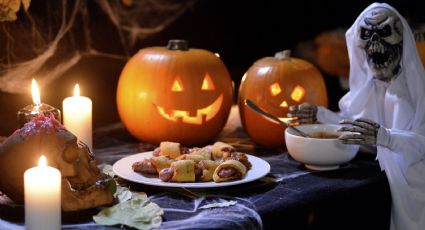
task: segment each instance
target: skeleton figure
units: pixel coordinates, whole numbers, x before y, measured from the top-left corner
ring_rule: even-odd
[[[389,81],[396,76],[400,68],[400,64],[402,52],[402,29],[400,21],[394,13],[385,8],[375,8],[368,11],[361,22],[360,27],[360,33],[359,46],[365,50],[367,57],[367,62],[375,77],[383,81]]]
[[[294,125],[317,121],[324,123],[340,123],[344,125],[341,131],[348,131],[348,134],[341,135],[339,139],[346,144],[359,144],[376,148],[377,156],[381,169],[385,170],[390,186],[392,198],[391,229],[422,229],[425,224],[425,78],[425,72],[417,52],[414,37],[405,19],[392,7],[387,4],[374,3],[363,11],[346,34],[346,38],[350,61],[350,74],[349,78],[350,90],[339,102],[340,111],[336,113],[323,107],[307,104],[292,107],[288,116],[296,118],[290,122]]]
[[[396,14],[387,8],[381,7],[377,7],[371,9],[366,12],[358,27],[360,36],[357,41],[359,47],[363,49],[367,58],[367,63],[372,73],[374,78],[387,82],[396,77],[400,69],[400,64],[402,52],[402,26],[400,21]],[[345,144],[362,144],[375,145],[380,124],[368,119],[360,118],[354,121],[348,120],[339,121],[343,124],[353,125],[344,127],[339,131],[350,131],[354,133],[345,135],[340,138]],[[297,117],[297,119],[289,121],[292,123],[313,123],[318,120],[316,116],[317,110],[316,106],[307,103],[297,106],[291,106],[289,117]]]
[[[96,165],[93,155],[85,144],[81,142],[77,142],[77,138],[63,127],[53,116],[49,118],[41,114],[26,124],[5,140],[5,141],[0,147],[0,190],[10,197],[14,201],[18,203],[23,203],[24,193],[23,177],[25,170],[35,166],[40,156],[45,155],[50,166],[57,168],[61,171],[62,179],[62,210],[68,211],[80,210],[113,203],[114,199],[113,196],[115,184],[112,178],[100,172]]]

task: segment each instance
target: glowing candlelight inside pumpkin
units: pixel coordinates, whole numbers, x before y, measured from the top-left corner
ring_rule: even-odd
[[[42,229],[46,230],[61,229],[61,174],[58,169],[48,166],[45,156],[43,154],[39,160],[38,166],[26,170],[24,174],[24,188],[25,210],[25,221],[26,229]]]
[[[50,105],[43,103],[41,103],[40,91],[37,83],[35,79],[32,79],[31,91],[32,95],[33,104],[25,106],[25,107],[19,110],[17,114],[18,122],[18,127],[21,127],[26,123],[34,118],[37,114],[41,113],[45,114],[43,115],[49,117],[52,113],[55,118],[55,119],[61,122],[61,115],[60,110],[57,109]]]
[[[92,102],[90,98],[82,96],[80,96],[80,89],[77,83],[74,88],[74,96],[65,98],[63,101],[64,125],[70,132],[77,136],[77,138],[83,142],[92,150]]]

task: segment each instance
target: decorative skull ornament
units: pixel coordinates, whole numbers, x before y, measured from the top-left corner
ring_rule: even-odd
[[[369,10],[361,21],[359,28],[360,31],[359,46],[365,50],[368,64],[374,76],[380,80],[388,81],[394,78],[400,70],[400,62],[402,54],[402,40],[403,36],[402,32],[403,30],[401,22],[395,13],[386,8],[377,7]]]
[[[37,164],[37,160],[41,155],[45,155],[50,166],[57,168],[61,171],[62,179],[62,209],[65,211],[72,211],[86,209],[98,206],[112,204],[114,200],[113,196],[115,188],[115,183],[112,178],[100,172],[97,166],[93,155],[85,144],[77,141],[77,137],[68,131],[52,116],[50,118],[40,114],[11,135],[5,141],[0,147],[0,173],[3,177],[0,181],[0,190],[17,203],[23,203],[24,199],[24,183],[23,176],[25,171],[29,168],[33,167]]]

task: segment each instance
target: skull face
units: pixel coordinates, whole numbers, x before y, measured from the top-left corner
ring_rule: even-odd
[[[0,190],[17,203],[22,203],[24,191],[23,184],[23,177],[25,170],[35,166],[38,159],[41,155],[45,155],[50,166],[57,168],[61,171],[62,179],[62,209],[65,211],[70,211],[90,208],[102,205],[111,204],[113,201],[113,188],[115,183],[111,178],[100,172],[96,165],[93,155],[84,143],[78,142],[76,137],[68,131],[57,121],[53,117],[49,118],[39,115],[9,137],[0,147],[0,175],[2,175],[2,180],[0,180]]]
[[[384,81],[388,81],[394,78],[397,74],[400,68],[400,63],[402,52],[402,26],[399,19],[395,13],[385,8],[377,7],[366,12],[359,26],[360,34],[358,46],[365,50],[368,64],[376,78]]]

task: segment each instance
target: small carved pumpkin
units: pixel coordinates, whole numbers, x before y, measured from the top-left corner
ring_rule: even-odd
[[[229,74],[221,59],[210,52],[202,49],[189,49],[186,40],[171,40],[167,47],[151,47],[142,49],[128,61],[122,72],[118,83],[117,94],[118,111],[122,121],[131,134],[143,141],[156,144],[162,141],[175,141],[187,146],[205,144],[217,135],[223,128],[227,120],[232,103],[232,82]]]
[[[284,147],[284,127],[276,122],[266,118],[256,113],[244,104],[244,99],[249,99],[264,110],[284,121],[289,111],[288,107],[292,105],[297,105],[304,102],[308,102],[313,104],[327,106],[328,102],[325,84],[322,76],[318,69],[308,62],[300,59],[290,57],[290,51],[284,51],[276,54],[276,57],[265,57],[255,62],[248,70],[242,79],[241,84],[239,89],[238,102],[241,120],[245,130],[254,142],[270,148]]]

